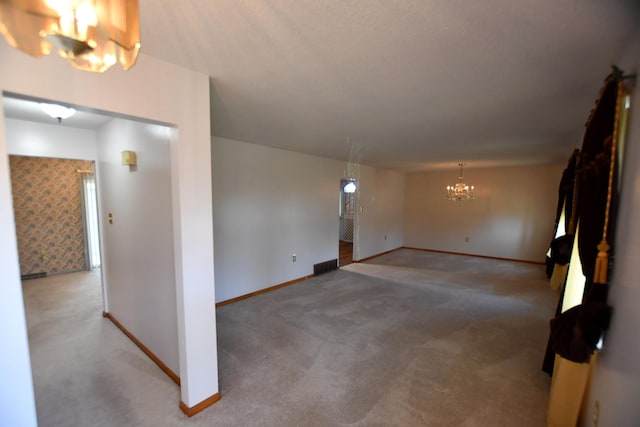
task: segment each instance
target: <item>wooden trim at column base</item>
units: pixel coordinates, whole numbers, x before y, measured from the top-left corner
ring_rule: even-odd
[[[216,303],[215,306],[216,308],[220,307],[243,300],[259,295],[266,293],[288,286],[307,280],[313,277],[313,275],[309,275],[303,277],[286,282],[273,286],[269,287],[253,292],[246,294],[227,300]]]
[[[117,327],[135,344],[166,374],[180,387],[180,377],[174,372],[166,365],[152,352],[129,331],[117,320],[111,314],[107,312],[103,312],[103,317],[109,319]]]
[[[189,418],[196,414],[202,411],[208,407],[212,405],[221,399],[221,394],[218,392],[208,398],[204,400],[192,407],[188,407],[184,402],[180,401],[179,407]]]
[[[353,260],[354,263],[360,263],[365,262],[378,257],[391,253],[403,248],[404,247],[399,247],[380,253],[364,258],[356,260]]]

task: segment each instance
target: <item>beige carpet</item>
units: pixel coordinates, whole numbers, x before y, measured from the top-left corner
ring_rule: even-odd
[[[189,420],[178,410],[179,389],[107,320],[101,318],[100,291],[96,273],[78,273],[24,282],[39,422],[41,426],[451,426],[544,426],[550,379],[540,370],[547,334],[548,322],[557,299],[546,283],[543,266],[401,249],[366,263],[355,264],[280,290],[217,309],[221,401]]]

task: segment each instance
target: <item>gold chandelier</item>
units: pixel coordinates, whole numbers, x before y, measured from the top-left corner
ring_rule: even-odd
[[[62,57],[67,58],[76,69],[103,73],[118,61],[126,71],[135,64],[140,47],[138,1],[134,0],[0,0],[0,31],[10,45],[34,57],[48,55],[55,46]]]
[[[458,181],[455,185],[447,186],[447,198],[452,201],[459,201],[470,200],[474,198],[474,186],[472,185],[470,186],[462,182],[463,176],[462,170],[465,163],[459,162],[460,171]]]

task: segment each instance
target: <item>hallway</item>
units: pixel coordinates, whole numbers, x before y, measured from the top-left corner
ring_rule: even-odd
[[[178,412],[177,403],[180,399],[179,388],[110,321],[102,317],[102,296],[99,269],[87,272],[77,272],[24,281],[23,286],[37,411],[39,426],[105,426],[152,425],[155,414],[161,414],[168,399]],[[158,399],[159,395],[166,395],[166,399]],[[160,419],[155,419],[158,425],[163,425]]]

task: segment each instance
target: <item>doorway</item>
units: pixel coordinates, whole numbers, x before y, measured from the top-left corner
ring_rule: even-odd
[[[97,190],[94,168],[90,170],[78,170],[81,182],[81,192],[83,204],[83,215],[85,235],[85,249],[87,265],[88,270],[101,268],[100,242],[99,233],[98,213]]]
[[[94,161],[56,158],[12,154],[9,157],[15,224],[21,276],[23,280],[57,274],[76,272],[100,267],[99,237],[97,230],[97,200],[95,194],[95,180],[93,176]]]
[[[178,342],[173,244],[170,144],[173,131],[169,126],[92,111],[78,110],[74,116],[61,122],[44,116],[39,109],[39,100],[4,96],[3,101],[7,155],[31,161],[42,160],[40,166],[17,165],[16,171],[31,171],[30,200],[45,199],[51,211],[45,213],[29,207],[26,211],[31,217],[30,225],[36,229],[46,217],[51,217],[46,228],[33,239],[43,241],[45,236],[60,234],[66,241],[48,241],[29,253],[38,264],[34,271],[49,276],[22,282],[36,407],[38,415],[55,413],[66,402],[86,395],[80,388],[91,378],[91,365],[100,363],[105,353],[118,348],[105,348],[105,340],[96,339],[105,328],[103,313],[110,313],[109,305],[117,307],[131,330],[140,324],[139,342],[161,343],[152,349],[160,360],[176,372],[178,365]],[[121,164],[122,150],[138,150],[140,167]],[[74,386],[65,390],[71,394],[49,393],[50,389],[63,382]],[[60,217],[60,213],[72,209],[59,203],[65,201],[74,206],[73,219]],[[131,308],[132,294],[141,300],[140,307]],[[15,175],[12,166],[10,187],[23,178]],[[115,212],[115,227],[106,220],[109,212]],[[81,353],[84,371],[74,362]],[[131,311],[136,313],[132,320],[124,317]],[[52,268],[48,261],[62,262]],[[146,324],[160,325],[155,328],[144,328]],[[162,334],[162,340],[156,339],[152,334]],[[61,230],[59,226],[66,223],[69,229]],[[100,216],[96,204],[98,197],[100,205]],[[99,215],[99,234],[96,225]],[[69,161],[71,165],[60,168]],[[52,360],[57,360],[54,370]]]
[[[53,420],[57,411],[46,408],[60,408],[60,393],[52,393],[48,391],[68,378],[91,378],[78,369],[77,354],[82,354],[86,364],[90,366],[91,360],[85,358],[87,345],[79,345],[84,337],[97,336],[103,321],[101,314],[104,303],[98,233],[95,229],[97,218],[97,204],[94,173],[96,161],[87,150],[75,149],[74,142],[83,147],[90,147],[93,143],[90,131],[62,126],[58,123],[43,123],[17,119],[5,115],[9,172],[16,234],[14,242],[17,247],[33,382],[33,390],[37,416]],[[73,387],[64,387],[66,393]]]
[[[339,229],[339,267],[345,266],[353,262],[353,249],[355,230],[355,221],[357,186],[356,181],[351,179],[341,179],[340,184],[339,211],[339,220],[340,224]]]

